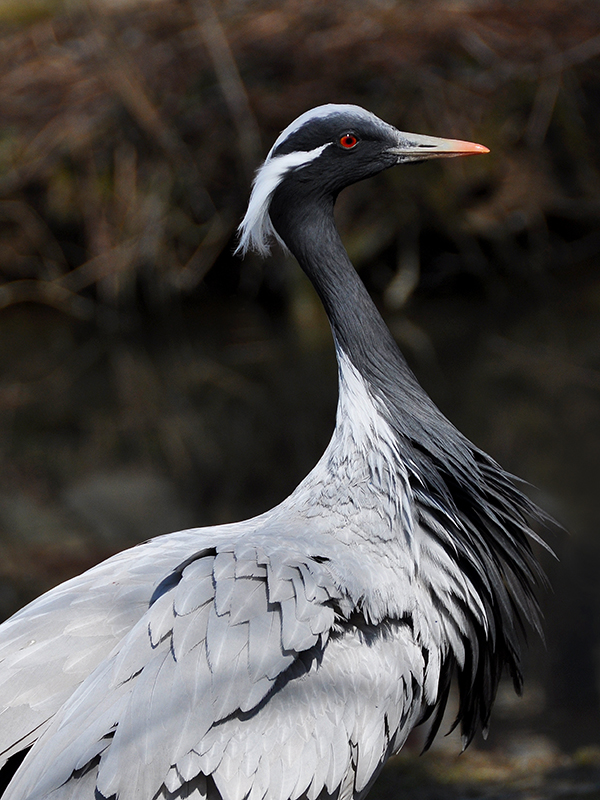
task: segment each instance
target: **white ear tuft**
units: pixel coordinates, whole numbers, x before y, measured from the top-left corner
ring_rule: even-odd
[[[330,143],[326,143],[310,151],[298,151],[279,156],[272,157],[270,152],[264,163],[259,169],[255,177],[247,211],[238,229],[239,241],[235,253],[245,255],[249,250],[253,250],[263,257],[269,255],[271,239],[276,238],[285,248],[285,245],[275,231],[269,217],[269,206],[274,192],[288,172],[309,163],[319,156]]]

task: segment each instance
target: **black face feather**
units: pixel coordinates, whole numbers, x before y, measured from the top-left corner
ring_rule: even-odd
[[[393,146],[397,141],[397,133],[394,128],[374,118],[360,117],[351,113],[342,113],[334,115],[311,120],[292,133],[280,144],[274,147],[270,157],[275,157],[299,151],[307,152],[330,142],[339,147],[339,141],[344,134],[353,133],[362,142],[370,142],[385,147]]]
[[[296,185],[296,191],[326,192],[335,195],[344,188],[392,166],[399,160],[390,150],[398,144],[398,131],[375,118],[361,117],[347,112],[330,117],[318,118],[305,124],[274,148],[271,154],[272,159],[298,152],[310,153],[318,148],[325,147],[316,159],[300,168],[290,170],[283,182]],[[349,134],[356,139],[356,145],[351,148],[344,147],[341,142]]]

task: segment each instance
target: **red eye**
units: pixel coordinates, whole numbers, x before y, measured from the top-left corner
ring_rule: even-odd
[[[348,133],[342,136],[339,141],[340,145],[346,149],[350,149],[356,146],[358,142],[357,137],[352,134]]]

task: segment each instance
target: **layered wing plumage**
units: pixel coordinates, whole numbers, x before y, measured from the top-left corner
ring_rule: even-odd
[[[408,625],[399,620],[369,626],[338,584],[325,559],[302,556],[288,548],[271,548],[271,552],[244,542],[223,544],[197,552],[155,585],[144,611],[111,652],[66,700],[30,752],[7,791],[6,800],[92,798],[95,792],[122,800],[190,795],[207,796],[207,777],[223,799],[293,800],[305,794],[310,800],[346,785],[350,794],[364,790],[392,749],[399,746],[422,712],[423,656]]]
[[[52,590],[29,604],[3,624],[0,630],[0,768],[12,754],[21,750],[40,736],[53,716],[79,685],[147,611],[153,588],[165,572],[175,568],[189,553],[194,541],[194,532],[182,532],[166,537],[159,537],[136,548],[119,554]]]

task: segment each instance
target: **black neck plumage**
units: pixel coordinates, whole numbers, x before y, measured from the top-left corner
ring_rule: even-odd
[[[378,402],[379,407],[401,439],[431,454],[448,468],[463,472],[466,480],[477,468],[472,457],[470,444],[444,417],[421,387],[411,371],[377,308],[349,259],[336,228],[333,211],[335,197],[303,193],[304,186],[298,181],[287,180],[278,187],[271,202],[270,214],[274,227],[313,284],[325,308],[336,343],[357,370]]]
[[[369,382],[369,372],[377,383],[378,371],[380,382],[385,380],[384,373],[402,372],[405,378],[417,385],[378,310],[349,259],[336,228],[333,213],[334,198],[328,195],[303,197],[297,190],[297,182],[286,181],[276,191],[270,206],[270,216],[276,230],[313,284],[324,306],[337,344],[365,379]]]
[[[334,196],[311,193],[309,185],[297,180],[284,180],[274,193],[269,211],[273,225],[312,282],[326,310],[337,345],[356,368],[397,439],[397,448],[410,475],[419,524],[442,543],[480,594],[487,611],[489,628],[484,630],[475,625],[466,646],[467,662],[457,669],[460,692],[459,718],[465,742],[471,739],[478,727],[486,728],[496,689],[504,668],[508,668],[518,689],[520,685],[520,636],[524,619],[540,632],[539,611],[534,594],[534,585],[545,580],[529,546],[529,539],[540,541],[527,522],[540,513],[496,462],[468,441],[441,413],[416,381],[375,305],[351,263],[338,234],[333,216]],[[433,731],[439,723],[445,702],[439,701]]]

